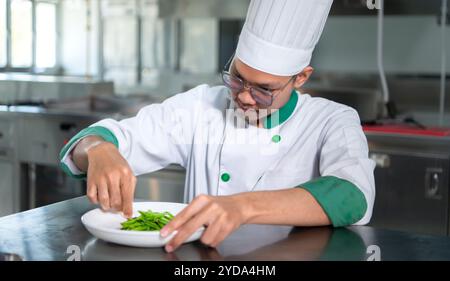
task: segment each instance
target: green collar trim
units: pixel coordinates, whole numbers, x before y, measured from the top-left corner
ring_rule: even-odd
[[[263,124],[264,128],[269,129],[271,129],[281,124],[287,120],[291,116],[295,109],[298,101],[298,96],[297,91],[293,90],[290,97],[289,101],[282,107],[279,110],[272,114],[266,117]],[[278,115],[278,118],[272,118],[273,114]]]

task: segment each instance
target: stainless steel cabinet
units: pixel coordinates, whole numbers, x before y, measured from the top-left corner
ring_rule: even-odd
[[[138,177],[138,180],[135,193],[135,197],[139,199],[168,202],[183,202],[185,178],[185,170],[178,166],[173,165],[162,170]]]
[[[14,213],[15,209],[15,198],[16,190],[14,190],[15,186],[13,182],[14,180],[14,164],[11,160],[11,150],[3,148],[0,148],[0,217]]]
[[[20,149],[17,156],[22,163],[33,163],[59,166],[59,161],[58,157],[60,150],[67,141],[80,130],[88,126],[94,122],[93,119],[85,118],[76,118],[68,116],[54,115],[22,115],[17,122],[17,128],[19,136],[18,145]]]
[[[17,179],[16,174],[16,165],[14,149],[13,150],[15,132],[13,119],[0,114],[1,119],[0,120],[0,216],[3,216],[11,214],[17,211],[19,203],[18,200],[18,192],[16,184]]]
[[[448,205],[449,201],[448,186],[448,178],[449,160],[447,157],[439,155],[410,155],[397,152],[388,152],[378,151],[372,155],[384,155],[388,162],[385,167],[379,166],[375,172],[377,191],[372,224],[377,226],[415,232],[448,235]]]
[[[372,219],[370,224],[374,226],[397,230],[440,235],[449,235],[449,178],[450,158],[449,139],[403,137],[385,136],[375,139],[369,136],[370,156],[378,163],[375,170],[376,196]]]
[[[19,148],[17,154],[18,162],[20,166],[20,195],[21,209],[25,210],[57,202],[84,195],[85,193],[85,183],[79,180],[72,179],[65,175],[59,167],[59,160],[58,155],[61,149],[66,142],[81,129],[86,127],[94,122],[93,118],[50,114],[29,114],[17,116],[17,131],[19,136],[17,144]]]

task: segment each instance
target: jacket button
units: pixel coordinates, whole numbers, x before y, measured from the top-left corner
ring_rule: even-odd
[[[227,173],[223,173],[221,176],[221,180],[224,182],[228,182],[230,179],[230,175]]]
[[[274,135],[272,138],[272,142],[277,143],[281,141],[281,136],[279,135]]]

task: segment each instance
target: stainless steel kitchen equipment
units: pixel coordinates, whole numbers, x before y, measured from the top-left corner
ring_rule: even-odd
[[[20,255],[9,253],[4,253],[0,252],[0,261],[23,261],[22,257],[18,256]]]
[[[32,102],[39,102],[57,99],[63,99],[81,97],[86,97],[94,95],[113,95],[114,91],[114,84],[109,81],[101,81],[97,79],[78,77],[44,76],[27,74],[5,73],[0,73],[0,104],[12,104],[25,101]]]
[[[381,133],[366,133],[369,142],[370,156],[377,164],[375,171],[376,191],[376,196],[373,216],[370,224],[377,227],[421,233],[444,235],[450,235],[449,196],[450,183],[449,179],[450,157],[450,137],[417,136]]]
[[[49,101],[30,106],[0,106],[0,175],[3,179],[0,183],[0,216],[11,214],[15,212],[45,205],[80,196],[85,195],[86,183],[69,177],[63,173],[59,166],[59,160],[58,156],[61,148],[80,130],[103,118],[114,118],[118,120],[135,115],[139,109],[146,105],[162,101],[162,99],[149,96],[134,96],[122,97],[101,95]],[[162,201],[182,202],[184,191],[184,169],[177,166],[169,166],[168,168],[150,174],[139,176],[135,196],[139,198]]]
[[[198,0],[165,0],[160,2],[160,10],[159,15],[163,17],[175,17],[179,18],[194,17],[240,18],[245,18],[249,0],[230,0],[226,1],[216,0],[210,0],[206,1]],[[390,15],[436,15],[440,7],[441,0],[416,1],[406,0],[391,0],[386,2],[385,14]],[[376,15],[373,10],[368,8],[366,0],[338,0],[334,2],[330,12],[330,16],[357,15]]]
[[[28,199],[27,208],[33,208],[76,197],[86,195],[86,183],[69,177],[63,174],[59,166],[58,154],[63,145],[80,130],[99,120],[91,117],[72,116],[66,115],[44,115],[39,118],[32,116],[21,116],[19,123],[19,131],[21,135],[19,146],[23,148],[18,153],[21,170],[22,192]],[[182,202],[184,187],[184,169],[172,166],[167,169],[139,177],[136,189],[136,197],[162,201]]]
[[[302,89],[302,93],[309,94],[314,97],[321,97],[343,104],[347,105],[357,110],[362,122],[372,122],[378,119],[382,109],[382,105],[380,102],[380,94],[379,90],[372,88],[341,87],[334,87],[320,86],[308,84]]]
[[[97,119],[87,116],[75,116],[55,114],[19,114],[16,119],[18,132],[19,136],[17,145],[18,149],[18,162],[20,166],[20,184],[22,203],[22,209],[27,209],[45,205],[63,200],[67,198],[77,197],[85,194],[85,184],[65,176],[60,170],[58,155],[61,148],[76,132],[93,123]]]
[[[155,201],[184,203],[185,169],[177,165],[171,165],[163,169],[155,172],[140,176],[138,178],[137,184],[135,192],[135,198],[144,199]]]
[[[18,190],[16,189],[17,175],[17,165],[15,161],[15,155],[14,142],[16,133],[11,116],[6,116],[0,112],[0,185],[0,217],[12,213],[18,209]]]

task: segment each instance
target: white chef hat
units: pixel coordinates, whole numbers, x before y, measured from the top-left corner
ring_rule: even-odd
[[[323,29],[332,4],[332,0],[252,0],[248,8],[246,20],[239,38],[236,55],[241,61],[253,68],[270,74],[284,76],[290,76],[301,72],[310,62],[313,50],[318,41]]]

